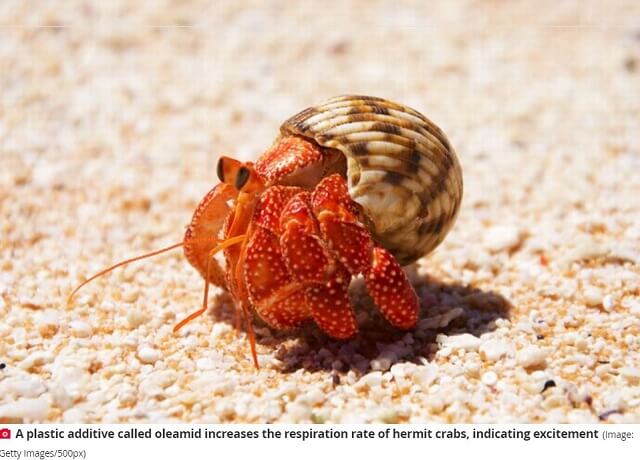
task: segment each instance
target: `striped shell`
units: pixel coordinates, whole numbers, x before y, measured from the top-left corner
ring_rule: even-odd
[[[321,146],[340,150],[347,157],[347,178],[350,197],[361,205],[369,221],[368,225],[375,239],[392,252],[401,264],[406,265],[429,253],[443,240],[455,221],[463,192],[462,173],[456,154],[443,132],[433,123],[420,113],[403,105],[375,97],[361,96],[341,96],[305,110],[285,121],[281,127],[282,134],[300,135],[313,140]]]

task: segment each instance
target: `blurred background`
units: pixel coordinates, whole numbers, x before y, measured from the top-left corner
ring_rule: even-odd
[[[606,214],[608,219],[620,218],[624,234],[628,212],[639,208],[626,199],[639,189],[638,158],[640,123],[640,4],[636,1],[540,1],[467,0],[450,2],[372,1],[327,2],[245,1],[75,1],[61,2],[7,0],[0,2],[0,142],[3,239],[15,249],[48,233],[72,236],[70,251],[82,244],[88,253],[105,254],[91,226],[97,220],[107,226],[99,237],[118,245],[131,238],[175,240],[197,202],[216,181],[215,165],[221,153],[253,160],[273,141],[283,120],[303,109],[335,95],[350,93],[379,96],[402,102],[426,114],[446,132],[462,161],[466,190],[458,230],[474,228],[456,238],[482,239],[476,225],[504,221],[529,230],[548,217],[545,233],[559,240],[568,218],[574,216],[578,223]],[[63,197],[67,220],[49,209]],[[26,217],[30,225],[15,224]]]

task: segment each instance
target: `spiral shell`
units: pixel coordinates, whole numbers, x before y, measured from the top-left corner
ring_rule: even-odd
[[[462,173],[456,154],[445,135],[434,123],[418,112],[403,105],[375,97],[350,95],[333,98],[322,104],[308,108],[284,122],[281,128],[282,135],[299,135],[313,140],[321,146],[341,151],[347,159],[347,178],[350,197],[361,206],[367,218],[371,233],[378,242],[391,251],[401,264],[406,265],[431,252],[444,238],[452,226],[458,213],[463,190]]]

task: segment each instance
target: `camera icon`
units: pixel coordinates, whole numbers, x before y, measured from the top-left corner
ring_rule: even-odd
[[[8,428],[4,428],[0,429],[0,439],[11,439],[11,430]]]

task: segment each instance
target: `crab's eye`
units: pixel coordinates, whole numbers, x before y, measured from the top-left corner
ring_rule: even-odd
[[[241,190],[250,178],[250,173],[249,169],[243,166],[239,168],[237,173],[235,182],[235,186],[237,190]]]
[[[223,158],[220,158],[217,164],[217,175],[220,181],[223,182],[224,182],[224,171]]]

